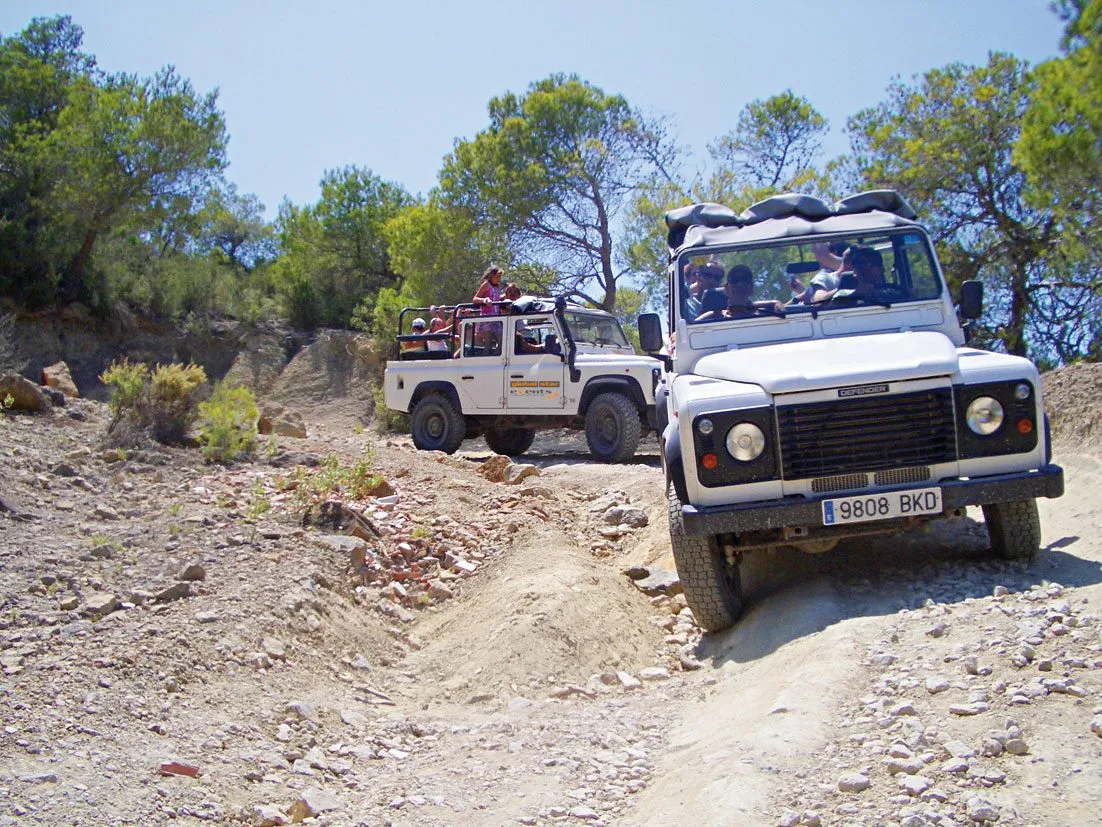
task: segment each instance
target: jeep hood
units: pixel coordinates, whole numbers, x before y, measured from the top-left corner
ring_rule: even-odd
[[[956,348],[950,339],[938,332],[909,332],[810,340],[763,346],[734,349],[701,357],[691,371],[697,375],[716,379],[757,384],[772,395],[867,383],[897,381],[955,374],[958,366]]]

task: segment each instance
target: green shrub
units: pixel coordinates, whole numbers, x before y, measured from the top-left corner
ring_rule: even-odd
[[[146,397],[147,419],[152,428],[155,439],[163,443],[182,441],[187,428],[195,418],[197,394],[208,378],[200,365],[171,363],[167,365],[158,365],[152,373]]]
[[[233,461],[239,454],[251,452],[255,444],[259,414],[254,394],[247,388],[227,385],[219,381],[215,386],[211,397],[199,404],[199,438],[204,457],[208,461],[226,463]]]
[[[108,405],[113,417],[108,431],[113,429],[123,416],[137,408],[144,392],[149,371],[145,363],[131,363],[124,357],[121,361],[112,361],[98,379],[111,389]]]

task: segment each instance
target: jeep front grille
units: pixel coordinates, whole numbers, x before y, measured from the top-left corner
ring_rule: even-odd
[[[931,480],[931,470],[927,467],[916,467],[890,470],[877,472],[874,476],[876,486],[891,486]]]
[[[868,474],[849,474],[812,479],[812,491],[816,493],[822,493],[864,488],[868,487]]]
[[[956,460],[956,438],[951,389],[946,388],[896,395],[869,397],[826,402],[777,406],[777,413],[783,478],[791,480],[833,476],[930,465]]]

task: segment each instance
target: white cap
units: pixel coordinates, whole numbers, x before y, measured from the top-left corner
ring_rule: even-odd
[[[516,331],[523,331],[528,329],[527,322],[523,319],[521,319],[516,321]]]
[[[426,324],[424,318],[418,317],[413,319],[411,326],[413,328],[423,328]]]

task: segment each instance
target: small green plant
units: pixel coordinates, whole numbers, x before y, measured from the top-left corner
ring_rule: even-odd
[[[199,437],[205,459],[210,462],[228,463],[234,460],[238,455],[252,451],[256,440],[259,415],[254,394],[247,388],[227,385],[219,381],[209,399],[199,404]]]
[[[271,502],[269,498],[263,481],[259,477],[254,479],[253,488],[253,496],[248,511],[248,518],[253,521],[257,520],[261,516],[270,510],[271,506]]]
[[[356,421],[353,426],[353,433],[356,435],[362,435],[364,428],[363,423]]]
[[[269,434],[266,442],[264,451],[265,455],[268,459],[271,459],[278,455],[279,449],[278,442],[274,434]]]
[[[10,394],[6,394],[3,400],[3,408],[7,410],[13,407],[15,403],[15,397],[9,393]]]
[[[169,505],[167,509],[169,514],[174,517],[179,515],[182,510],[182,504],[179,502],[174,502]]]
[[[357,462],[351,466],[342,465],[339,458],[334,454],[326,455],[318,470],[311,472],[306,471],[300,467],[296,472],[297,486],[295,490],[295,497],[301,507],[335,494],[354,499],[363,499],[374,494],[383,483],[383,478],[373,471],[374,454],[370,448],[365,448]]]
[[[121,361],[113,361],[99,377],[100,381],[111,389],[108,401],[108,405],[112,415],[109,431],[113,429],[123,416],[136,409],[143,395],[149,371],[145,363],[131,363],[124,357]]]
[[[432,530],[425,526],[415,526],[411,532],[411,536],[416,539],[429,539],[432,535]]]

